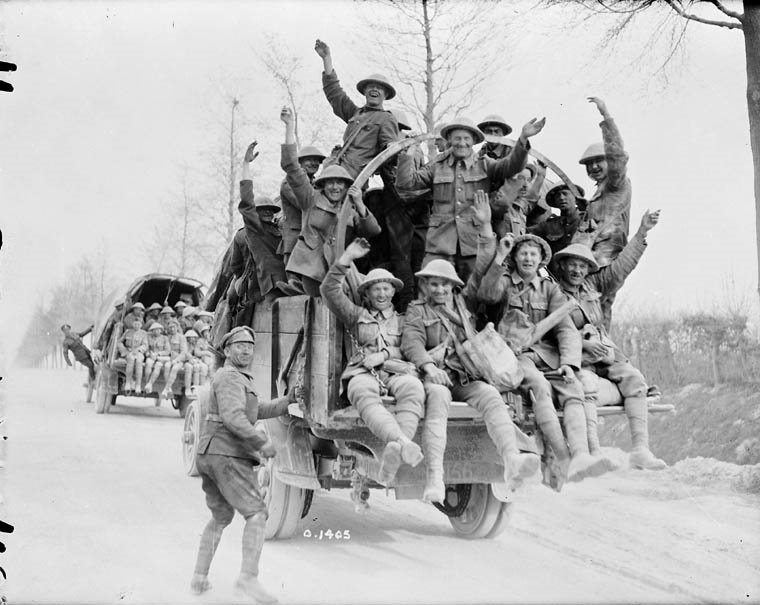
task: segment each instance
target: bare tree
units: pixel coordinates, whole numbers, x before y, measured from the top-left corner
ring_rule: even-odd
[[[423,130],[432,132],[436,123],[463,111],[471,105],[480,88],[508,65],[505,51],[506,39],[502,5],[492,0],[476,0],[465,2],[454,0],[371,0],[396,13],[397,18],[365,20],[369,36],[365,36],[370,57],[389,71],[399,90],[399,103],[417,117]]]
[[[756,230],[758,265],[758,292],[760,296],[760,4],[752,0],[735,1],[725,0],[573,0],[577,4],[583,6],[593,14],[617,15],[618,19],[607,32],[606,41],[614,41],[625,31],[635,26],[638,16],[645,12],[649,14],[659,10],[667,21],[663,21],[662,26],[669,22],[671,29],[671,43],[657,69],[664,70],[683,43],[688,26],[695,23],[741,32],[744,38],[747,81],[747,103],[751,146],[754,170],[754,187],[756,211]],[[552,6],[562,4],[551,0],[545,0],[545,4]],[[743,3],[743,14],[739,9]]]

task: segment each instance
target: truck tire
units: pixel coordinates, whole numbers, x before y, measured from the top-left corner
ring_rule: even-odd
[[[290,539],[295,533],[306,504],[307,490],[286,484],[277,479],[275,469],[275,459],[265,459],[257,468],[257,478],[267,506],[268,514],[265,530],[265,539],[269,540],[280,539]],[[259,422],[256,427],[266,431],[266,422]]]
[[[107,391],[103,382],[103,373],[100,369],[97,374],[95,391],[96,389],[95,410],[97,414],[109,413],[111,405],[114,405],[117,396],[108,392]]]
[[[183,431],[182,444],[183,465],[186,473],[190,476],[198,476],[196,457],[200,435],[200,427],[201,421],[200,404],[196,401],[192,401],[187,408],[185,418]]]
[[[490,484],[472,484],[469,499],[461,514],[457,516],[450,516],[449,520],[457,535],[466,539],[495,538],[508,526],[511,503],[502,502],[496,498]]]

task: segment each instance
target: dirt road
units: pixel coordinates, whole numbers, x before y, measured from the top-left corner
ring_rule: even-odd
[[[456,538],[445,517],[432,507],[417,501],[395,501],[392,495],[373,490],[367,515],[356,515],[345,491],[319,493],[301,529],[313,536],[266,544],[262,562],[262,582],[285,603],[335,603],[760,602],[760,497],[732,492],[721,482],[700,486],[680,480],[672,469],[661,473],[622,471],[606,477],[568,486],[559,495],[539,485],[529,486],[513,506],[512,527],[496,539],[471,542]],[[243,602],[231,592],[240,561],[239,544],[242,524],[238,518],[225,533],[211,571],[213,590],[199,599],[187,591],[199,535],[208,517],[198,479],[184,475],[179,441],[183,424],[174,410],[154,408],[148,400],[120,399],[113,414],[96,415],[91,404],[83,403],[83,374],[70,371],[13,370],[1,383],[7,391],[9,454],[4,474],[5,498],[1,518],[16,526],[0,559],[8,577],[5,589],[10,602],[187,603]],[[349,532],[350,538],[325,538],[326,530]]]

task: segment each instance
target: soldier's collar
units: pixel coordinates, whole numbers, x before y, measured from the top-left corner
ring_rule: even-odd
[[[447,160],[448,166],[453,167],[458,161],[463,161],[467,169],[471,169],[477,159],[475,154],[473,151],[468,157],[461,160],[455,157],[453,153],[448,156]]]
[[[529,283],[525,283],[523,279],[515,269],[510,275],[512,282],[515,285],[523,284],[527,286],[532,285],[536,289],[540,288],[541,276],[537,274],[533,278]]]

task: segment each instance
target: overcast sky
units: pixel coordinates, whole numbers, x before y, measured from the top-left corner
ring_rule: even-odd
[[[227,116],[219,91],[224,88],[240,97],[242,109],[252,122],[270,119],[274,126],[265,137],[253,127],[241,136],[263,140],[261,169],[274,170],[258,183],[278,181],[279,108],[284,98],[262,71],[256,57],[267,33],[282,36],[293,54],[303,57],[309,86],[320,91],[321,62],[312,49],[316,37],[331,43],[336,69],[348,91],[360,77],[383,68],[368,63],[356,38],[361,15],[380,21],[390,15],[367,3],[317,2],[262,2],[0,3],[0,55],[18,65],[18,72],[4,76],[17,88],[12,94],[0,93],[0,222],[5,242],[0,257],[0,310],[2,339],[7,351],[15,346],[35,305],[80,257],[104,247],[113,265],[127,281],[153,268],[138,248],[166,204],[177,194],[182,164],[195,167],[220,145]],[[631,158],[629,168],[634,190],[630,232],[634,232],[645,209],[662,208],[661,224],[650,234],[648,252],[619,297],[621,308],[672,311],[709,307],[726,297],[726,283],[734,282],[735,297],[754,293],[757,272],[751,161],[746,105],[742,33],[694,25],[686,39],[688,53],[662,87],[645,64],[634,70],[629,65],[650,40],[641,34],[619,48],[596,55],[592,52],[604,26],[602,19],[562,30],[568,15],[559,10],[524,13],[522,4],[512,11],[521,18],[519,30],[505,29],[510,51],[492,59],[504,66],[469,111],[475,120],[490,112],[502,113],[518,130],[532,116],[547,116],[547,128],[532,141],[535,147],[558,163],[578,184],[594,189],[576,159],[588,144],[600,139],[598,112],[585,99],[590,95],[602,96],[616,119]],[[327,116],[331,113],[326,101],[316,96]],[[172,237],[172,225],[165,225],[167,237]],[[343,127],[334,116],[337,133]]]

